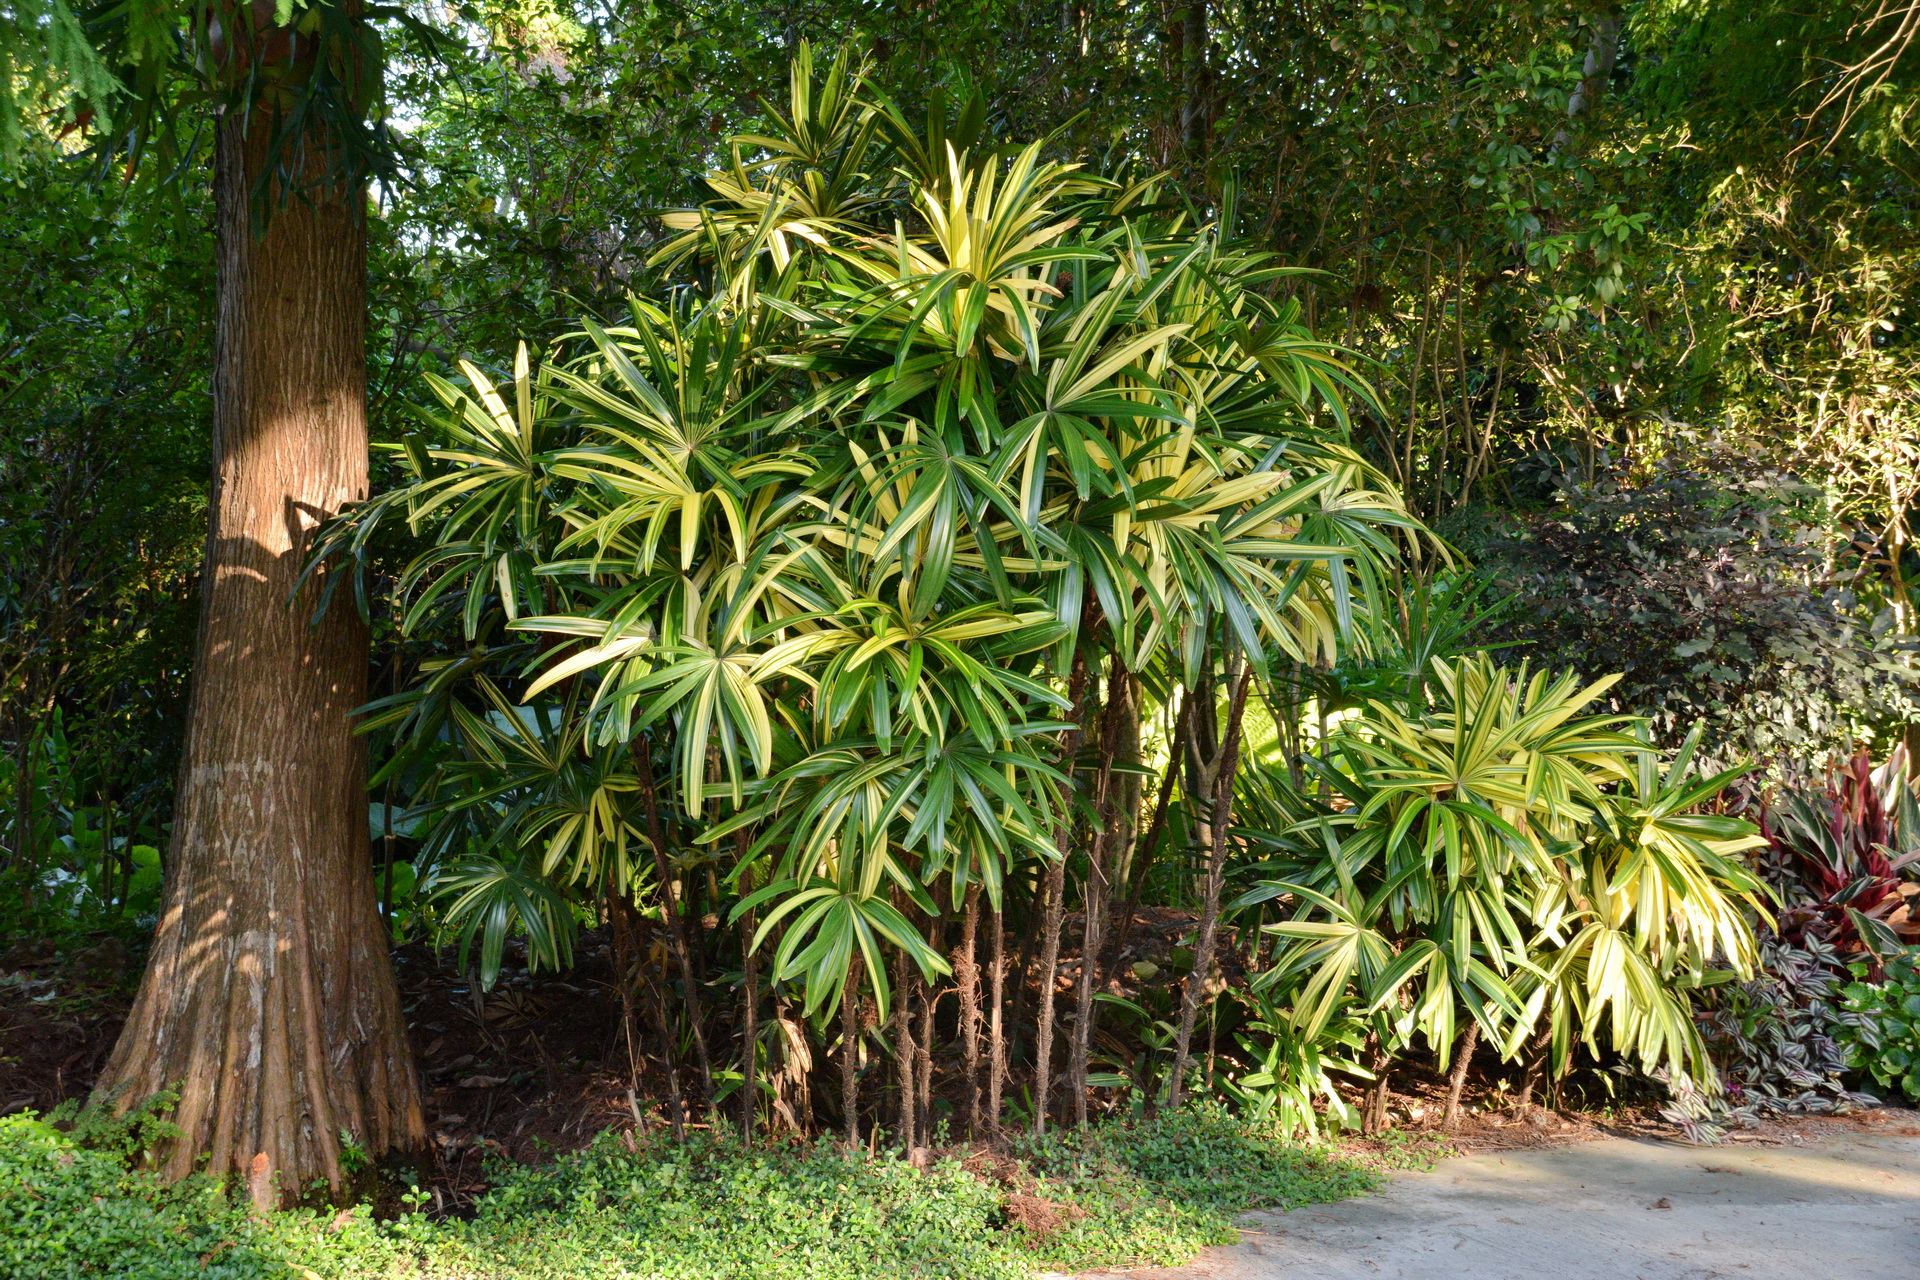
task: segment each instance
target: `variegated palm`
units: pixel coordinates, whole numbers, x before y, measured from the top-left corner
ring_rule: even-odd
[[[865,229],[865,217],[879,197],[868,168],[880,119],[876,109],[858,96],[865,69],[854,67],[844,48],[816,86],[812,45],[802,42],[791,67],[787,113],[772,112],[774,127],[767,133],[733,137],[731,165],[706,177],[714,198],[700,207],[667,211],[660,216],[668,228],[682,232],[654,254],[653,262],[669,267],[697,254],[719,263],[736,286],[730,293],[739,298],[752,288],[758,264],[764,258],[777,273],[787,271],[799,253],[829,247],[832,232]]]
[[[1411,718],[1386,702],[1371,702],[1333,738],[1325,755],[1309,763],[1349,807],[1306,819],[1290,832],[1300,859],[1292,876],[1263,885],[1248,902],[1290,893],[1298,899],[1295,919],[1268,927],[1296,943],[1282,952],[1264,986],[1307,975],[1295,1015],[1304,1029],[1329,1018],[1355,980],[1372,1012],[1392,1011],[1393,1034],[1402,1040],[1421,1033],[1445,1061],[1464,1015],[1475,1019],[1494,1040],[1507,1040],[1528,1021],[1517,979],[1533,965],[1531,902],[1554,871],[1550,845],[1580,828],[1604,802],[1600,787],[1626,773],[1624,758],[1639,742],[1620,731],[1622,718],[1579,715],[1612,681],[1582,687],[1572,676],[1510,670],[1481,655],[1434,664],[1441,696],[1429,714]],[[1400,993],[1417,980],[1417,990],[1403,1003]]]
[[[1247,903],[1293,894],[1295,918],[1269,927],[1291,942],[1259,984],[1295,988],[1294,1018],[1303,1029],[1318,1026],[1355,994],[1397,1040],[1424,1035],[1444,1061],[1465,1017],[1475,1019],[1504,1053],[1513,1053],[1545,1013],[1550,1016],[1562,1063],[1573,1038],[1596,1045],[1607,1027],[1613,1049],[1651,1066],[1663,1056],[1674,1070],[1710,1074],[1682,992],[1709,979],[1712,965],[1750,968],[1760,884],[1734,855],[1756,844],[1750,823],[1691,812],[1720,793],[1740,771],[1689,781],[1691,742],[1668,764],[1627,717],[1582,715],[1612,680],[1581,686],[1575,678],[1504,668],[1483,655],[1433,663],[1434,708],[1422,715],[1375,700],[1343,724],[1314,768],[1346,806],[1301,820],[1277,841],[1293,873],[1247,894]]]
[[[1670,761],[1645,740],[1630,761],[1629,775],[1595,812],[1578,845],[1555,859],[1559,875],[1543,885],[1532,911],[1543,933],[1537,958],[1542,977],[1528,1004],[1547,1016],[1556,1060],[1564,1065],[1576,1039],[1596,1051],[1605,1045],[1650,1071],[1663,1065],[1676,1076],[1687,1073],[1711,1079],[1712,1069],[1685,993],[1726,977],[1750,978],[1758,961],[1753,922],[1768,919],[1769,889],[1739,855],[1765,845],[1753,824],[1735,817],[1699,812],[1746,770],[1738,768],[1704,777],[1692,770],[1701,732],[1697,727]]]
[[[1360,390],[1346,363],[1261,293],[1275,273],[1216,233],[1137,212],[1148,191],[1090,179],[1027,148],[974,147],[972,124],[910,138],[894,105],[867,99],[845,58],[821,82],[803,57],[780,128],[736,139],[738,158],[668,252],[699,257],[712,282],[666,306],[636,300],[629,324],[584,329],[536,368],[522,353],[509,406],[480,369],[436,389],[452,412],[428,418],[416,478],[384,502],[438,537],[409,576],[427,600],[461,596],[471,651],[380,713],[413,734],[422,770],[495,798],[528,793],[527,770],[485,733],[440,738],[444,724],[490,724],[497,690],[526,704],[524,726],[555,777],[609,768],[597,799],[557,791],[512,820],[566,856],[526,861],[556,893],[632,895],[624,843],[643,830],[670,922],[696,865],[718,871],[707,910],[757,922],[747,943],[772,947],[775,975],[824,1016],[859,970],[885,1005],[888,958],[909,957],[930,983],[945,970],[929,929],[978,885],[995,910],[1022,863],[1042,862],[1057,905],[1076,816],[1117,796],[1114,733],[1093,771],[1074,765],[1096,697],[1151,666],[1191,685],[1279,654],[1304,662],[1335,652],[1419,527],[1345,443],[1343,398]],[[457,882],[462,919],[511,919],[515,882],[480,876]],[[891,228],[861,225],[883,206],[911,213]],[[439,616],[422,605],[406,616],[416,632]]]

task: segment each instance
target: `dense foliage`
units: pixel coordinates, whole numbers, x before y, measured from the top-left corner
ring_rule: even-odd
[[[1703,725],[1715,760],[1763,762],[1774,772],[1815,761],[1839,745],[1891,739],[1916,715],[1909,639],[1895,631],[1890,610],[1866,617],[1850,582],[1861,566],[1838,561],[1813,512],[1820,490],[1723,447],[1686,447],[1630,476],[1613,469],[1591,482],[1574,470],[1555,473],[1556,502],[1543,512],[1514,518],[1509,534],[1474,539],[1513,598],[1494,631],[1523,645],[1537,660],[1624,673],[1615,704],[1647,713],[1661,738],[1671,740]]]
[[[478,1005],[510,954],[563,970],[589,932],[608,939],[622,1017],[607,1051],[642,1129],[650,1105],[685,1145],[601,1143],[549,1171],[502,1170],[476,1223],[333,1224],[371,1260],[419,1249],[483,1270],[500,1249],[568,1274],[642,1256],[652,1268],[995,1274],[1017,1268],[1016,1188],[953,1165],[864,1164],[812,1142],[825,1132],[911,1154],[956,1136],[994,1143],[1047,1183],[1060,1262],[1174,1258],[1295,1175],[1315,1194],[1360,1183],[1267,1137],[1381,1128],[1395,1078],[1446,1072],[1451,1125],[1472,1065],[1517,1076],[1522,1108],[1584,1064],[1663,1082],[1701,1137],[1752,1111],[1863,1106],[1866,1087],[1914,1093],[1910,950],[1920,939],[1913,583],[1920,458],[1910,314],[1919,277],[1908,63],[1858,73],[1888,30],[1834,5],[1117,3],[900,9],[510,0],[374,14],[317,0],[259,22],[336,44],[274,93],[349,117],[354,173],[369,176],[373,492],[303,547],[331,609],[364,612],[373,634],[368,868],[394,939],[455,947]],[[145,937],[166,853],[206,508],[212,311],[205,112],[249,93],[193,25],[208,9],[33,2],[0,9],[0,409],[0,928],[11,938]],[[18,1184],[62,1170],[59,1241],[111,1257],[120,1232],[176,1230],[211,1268],[311,1258],[198,1187],[168,1192],[32,1120],[7,1120]],[[1233,1143],[1258,1190],[1211,1200],[1168,1161]],[[787,1135],[765,1150],[688,1130],[701,1123]],[[1179,1109],[1196,1092],[1234,1104],[1242,1120]],[[846,1211],[814,1220],[774,1209],[823,1199]]]
[[[1846,1012],[1859,1016],[1842,1039],[1850,1067],[1868,1074],[1881,1088],[1898,1091],[1911,1098],[1920,1098],[1920,972],[1911,956],[1903,956],[1887,965],[1883,981],[1870,984],[1860,980],[1866,978],[1868,965],[1855,965],[1855,981],[1848,984],[1841,992]]]

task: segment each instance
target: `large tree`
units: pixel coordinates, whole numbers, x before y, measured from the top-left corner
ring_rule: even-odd
[[[383,163],[376,117],[381,48],[359,4],[319,0],[287,10],[269,2],[178,5],[160,17],[106,5],[88,29],[102,56],[68,54],[74,67],[107,67],[129,91],[119,95],[75,77],[91,111],[76,118],[112,140],[135,139],[135,156],[183,135],[180,102],[211,102],[218,283],[212,486],[194,677],[162,906],[148,972],[95,1096],[121,1110],[173,1089],[178,1137],[161,1159],[168,1175],[244,1173],[257,1205],[287,1200],[318,1178],[339,1189],[345,1141],[374,1154],[425,1142],[419,1092],[369,872],[365,748],[352,719],[367,694],[366,628],[349,607],[315,611],[319,583],[301,581],[312,528],[367,492],[365,305],[367,180]]]

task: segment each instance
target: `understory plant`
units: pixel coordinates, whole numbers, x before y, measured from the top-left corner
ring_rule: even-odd
[[[1869,965],[1858,962],[1850,966],[1853,980],[1842,989],[1841,998],[1846,1020],[1838,1023],[1835,1034],[1851,1068],[1865,1075],[1882,1088],[1902,1094],[1908,1099],[1920,1101],[1920,956],[1909,950],[1887,958],[1881,966],[1885,977],[1877,982],[1868,982]]]
[[[1849,1043],[1865,1033],[1869,1014],[1849,1008],[1843,959],[1827,944],[1813,938],[1798,946],[1775,937],[1765,937],[1760,944],[1760,966],[1751,978],[1711,988],[1704,994],[1699,1015],[1703,1037],[1722,1078],[1728,1105],[1756,1112],[1817,1113],[1874,1105],[1875,1098],[1848,1088]]]
[[[1685,432],[1646,458],[1541,456],[1533,460],[1552,505],[1494,523],[1495,537],[1476,531],[1467,538],[1513,603],[1491,632],[1537,663],[1622,673],[1617,696],[1646,715],[1656,740],[1670,747],[1704,725],[1703,749],[1716,769],[1745,758],[1776,778],[1816,764],[1839,743],[1889,740],[1917,713],[1914,649],[1901,610],[1866,607],[1829,548],[1832,532],[1820,486],[1717,437],[1702,441]]]
[[[1701,812],[1740,772],[1694,773],[1695,735],[1677,753],[1662,752],[1628,716],[1584,714],[1613,681],[1589,684],[1476,655],[1434,661],[1426,697],[1371,698],[1340,723],[1309,763],[1316,788],[1297,793],[1269,772],[1243,782],[1277,797],[1266,811],[1295,813],[1292,825],[1252,836],[1271,852],[1270,875],[1240,899],[1242,907],[1278,900],[1291,904],[1289,917],[1264,927],[1282,941],[1254,986],[1283,995],[1295,1033],[1317,1036],[1345,1016],[1363,1020],[1375,1070],[1418,1038],[1444,1067],[1483,1039],[1507,1059],[1541,1035],[1563,1072],[1575,1045],[1620,1056],[1640,1069],[1713,1081],[1713,1068],[1692,1016],[1693,990],[1733,977],[1752,977],[1757,959],[1752,922],[1766,913],[1767,890],[1739,856],[1762,843],[1752,823]],[[1456,1115],[1463,1070],[1454,1070],[1447,1119]],[[1385,1102],[1383,1085],[1375,1090],[1373,1124]]]
[[[1870,963],[1876,955],[1896,953],[1920,940],[1920,919],[1915,916],[1912,899],[1920,892],[1920,798],[1916,797],[1905,743],[1895,747],[1884,763],[1876,766],[1865,749],[1828,769],[1821,785],[1788,785],[1761,807],[1760,824],[1769,844],[1760,866],[1782,897],[1779,934],[1792,942],[1828,942],[1842,954],[1863,953]]]
[[[1775,924],[1761,930],[1761,967],[1752,978],[1711,989],[1698,1015],[1708,1048],[1724,1077],[1725,1097],[1702,1093],[1677,1107],[1682,1125],[1709,1134],[1764,1112],[1819,1112],[1877,1105],[1871,1089],[1906,1088],[1907,989],[1901,975],[1910,972],[1911,941],[1920,931],[1912,919],[1913,867],[1920,858],[1920,812],[1902,744],[1878,767],[1864,750],[1829,766],[1821,783],[1782,785],[1756,807],[1766,846],[1756,852],[1755,864],[1780,901]]]
[[[426,912],[489,984],[514,933],[534,966],[566,965],[583,924],[608,925],[633,1086],[654,1043],[673,1128],[726,1103],[740,1123],[928,1146],[942,1119],[971,1137],[1180,1103],[1188,1089],[1219,1089],[1285,1132],[1314,1134],[1355,1121],[1344,1087],[1371,1080],[1376,1125],[1393,1059],[1418,1041],[1447,1065],[1484,1040],[1509,1058],[1540,1033],[1563,1071],[1576,1045],[1708,1080],[1690,992],[1751,969],[1764,890],[1738,857],[1760,841],[1742,819],[1704,813],[1740,771],[1696,774],[1699,735],[1666,753],[1637,718],[1591,710],[1614,683],[1503,665],[1473,647],[1485,584],[1441,569],[1451,556],[1352,443],[1349,405],[1378,407],[1344,351],[1314,335],[1290,293],[1296,274],[1246,243],[1231,199],[1206,223],[1163,199],[1159,182],[1114,179],[993,136],[982,103],[939,98],[914,112],[875,90],[846,55],[821,70],[803,45],[775,128],[733,139],[701,206],[672,211],[654,262],[680,282],[497,369],[463,361],[458,381],[429,376],[419,430],[392,452],[399,482],[326,530],[315,562],[353,561],[326,583],[378,581],[412,664],[364,721],[386,761],[374,781],[398,808]],[[1147,885],[1191,915],[1177,989],[1128,1000],[1110,989]],[[1219,977],[1249,909],[1262,911],[1251,993]],[[1275,749],[1242,764],[1250,717],[1270,723]],[[1131,1045],[1102,1034],[1102,1018],[1133,1020]]]
[[[587,1148],[540,1166],[499,1166],[470,1218],[430,1216],[425,1193],[407,1193],[398,1216],[376,1217],[368,1205],[254,1213],[209,1178],[168,1185],[128,1166],[134,1152],[115,1135],[63,1130],[28,1114],[0,1118],[0,1274],[48,1280],[108,1275],[136,1280],[381,1280],[402,1275],[427,1280],[590,1280],[594,1278],[876,1280],[897,1276],[1019,1280],[1040,1270],[1185,1263],[1200,1247],[1237,1240],[1234,1218],[1250,1209],[1326,1202],[1364,1193],[1378,1185],[1378,1173],[1334,1151],[1282,1141],[1269,1130],[1205,1107],[1016,1143],[1005,1155],[937,1159],[924,1168],[828,1143],[746,1143],[729,1134],[603,1134]]]

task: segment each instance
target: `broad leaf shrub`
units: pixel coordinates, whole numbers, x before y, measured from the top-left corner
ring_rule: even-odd
[[[1018,1144],[1007,1157],[957,1152],[922,1171],[891,1157],[849,1156],[834,1144],[768,1146],[697,1133],[686,1143],[608,1133],[587,1149],[540,1167],[502,1166],[471,1220],[434,1220],[416,1211],[379,1223],[367,1211],[293,1210],[258,1219],[206,1178],[168,1186],[127,1167],[132,1148],[106,1140],[98,1149],[29,1114],[0,1118],[0,1275],[50,1280],[87,1277],[215,1280],[705,1280],[722,1277],[851,1280],[909,1277],[1021,1280],[1040,1269],[1182,1263],[1205,1245],[1233,1241],[1235,1215],[1256,1207],[1292,1207],[1362,1194],[1377,1185],[1377,1174],[1349,1156],[1284,1141],[1210,1106]]]
[[[1701,1003],[1700,1026],[1725,1083],[1725,1098],[1703,1100],[1692,1118],[1712,1127],[1745,1122],[1758,1112],[1815,1112],[1877,1105],[1878,1099],[1854,1087],[1902,1087],[1915,1053],[1908,1040],[1914,1012],[1903,1007],[1911,961],[1897,958],[1917,933],[1912,915],[1914,867],[1920,860],[1920,803],[1909,780],[1905,746],[1897,746],[1878,767],[1866,751],[1829,764],[1823,780],[1808,780],[1767,795],[1757,812],[1768,846],[1755,852],[1755,868],[1770,885],[1778,904],[1773,928],[1761,928],[1761,970],[1751,979],[1708,988]],[[1871,955],[1891,956],[1883,979]]]
[[[1462,543],[1513,597],[1493,637],[1515,643],[1537,665],[1624,673],[1612,695],[1618,707],[1647,715],[1657,740],[1670,746],[1701,724],[1710,765],[1721,768],[1743,759],[1766,766],[1814,763],[1840,743],[1888,740],[1916,715],[1912,643],[1893,633],[1892,614],[1863,605],[1824,554],[1815,490],[1730,448],[1702,445],[1637,471],[1610,464],[1593,476],[1546,458],[1553,498],[1547,509],[1491,529],[1461,528]]]
[[[1884,1088],[1903,1092],[1908,1099],[1920,1100],[1920,956],[1911,951],[1885,961],[1885,980],[1874,984],[1865,980],[1870,967],[1862,962],[1849,966],[1855,979],[1842,990],[1843,1009],[1860,1017],[1842,1026],[1837,1036],[1848,1052],[1848,1064]]]
[[[1273,772],[1249,771],[1240,785],[1271,792],[1250,811],[1293,816],[1290,827],[1247,835],[1275,855],[1239,906],[1292,900],[1291,917],[1265,926],[1281,943],[1253,985],[1291,1009],[1290,1025],[1314,1039],[1346,1018],[1361,1019],[1391,1052],[1423,1038],[1443,1065],[1470,1026],[1509,1060],[1536,1034],[1547,1033],[1559,1073],[1576,1046],[1712,1085],[1714,1072],[1693,1020],[1692,992],[1728,970],[1747,980],[1756,968],[1753,916],[1765,912],[1765,889],[1740,856],[1764,843],[1745,820],[1703,812],[1740,773],[1697,771],[1697,730],[1672,754],[1656,748],[1634,716],[1586,714],[1614,683],[1500,666],[1485,654],[1432,662],[1432,705],[1371,699],[1338,725],[1318,754],[1305,758],[1327,798],[1294,794]]]

